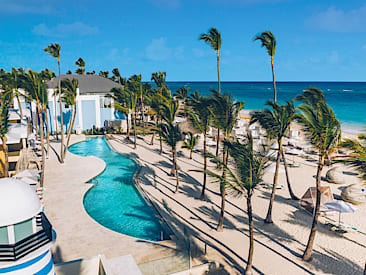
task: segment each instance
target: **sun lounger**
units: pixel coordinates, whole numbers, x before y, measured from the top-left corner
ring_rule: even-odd
[[[273,187],[273,183],[263,183],[262,186],[267,189],[272,189]],[[276,189],[283,189],[286,187],[282,184],[277,183],[276,185]]]
[[[328,225],[331,231],[332,231],[343,234],[346,233],[359,232],[359,230],[355,227],[353,227],[349,225],[342,223],[344,222],[339,223],[334,221],[330,221],[325,224]]]

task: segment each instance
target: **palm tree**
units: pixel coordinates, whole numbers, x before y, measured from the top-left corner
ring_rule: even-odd
[[[135,88],[138,98],[140,106],[142,123],[143,129],[143,136],[145,136],[145,111],[144,100],[146,96],[145,91],[143,88],[142,82],[141,79],[142,79],[141,75],[135,75],[130,78],[131,79],[133,80],[135,84]]]
[[[343,148],[349,150],[350,152],[344,159],[338,160],[338,161],[355,168],[359,173],[360,174],[360,178],[364,181],[366,181],[366,144],[365,146],[366,136],[364,135],[359,135],[358,138],[361,141],[349,139],[348,138],[341,142],[339,146],[341,148]]]
[[[100,71],[99,74],[99,76],[106,78],[110,77],[109,76],[109,72],[107,71]]]
[[[182,100],[184,103],[188,95],[188,93],[190,89],[188,86],[188,88],[186,87],[182,87],[178,89],[173,95],[176,99],[181,100]]]
[[[84,60],[80,57],[75,63],[75,65],[77,65],[79,67],[75,72],[80,75],[84,75],[85,73],[85,66],[86,64]]]
[[[64,153],[63,155],[64,147],[64,139],[63,130],[64,132],[63,124],[63,120],[62,101],[61,80],[60,61],[60,54],[61,46],[57,43],[53,43],[55,44],[51,44],[46,48],[43,50],[48,53],[52,56],[52,57],[57,58],[58,64],[59,77],[58,80],[59,100],[60,117],[61,131],[61,148],[60,153],[61,163],[65,162],[64,161]]]
[[[159,124],[161,123],[163,114],[163,106],[168,103],[168,99],[167,99],[159,93],[157,93],[147,98],[147,103],[150,107],[152,113],[154,114],[155,118],[155,130],[159,129]],[[154,130],[150,144],[153,145],[156,130],[155,132]],[[160,154],[162,154],[162,140],[160,135]]]
[[[151,80],[154,81],[159,90],[161,95],[163,95],[163,89],[165,84],[166,76],[166,72],[154,72],[156,73],[152,73]]]
[[[127,126],[126,135],[128,142],[129,145],[130,143],[130,126],[129,117],[130,111],[129,106],[131,105],[129,101],[130,97],[128,96],[128,92],[121,88],[115,87],[110,90],[110,93],[105,96],[113,99],[113,108],[124,114],[126,118],[126,122]]]
[[[211,47],[216,53],[217,64],[218,84],[218,92],[221,93],[220,71],[219,68],[219,54],[221,47],[221,35],[219,31],[215,28],[211,28],[206,35],[205,33],[204,33],[200,35],[199,40],[202,40],[211,46]],[[219,152],[220,134],[220,130],[221,129],[217,128],[218,131],[217,136],[216,155],[217,157]]]
[[[224,144],[227,149],[227,152],[233,161],[233,167],[231,168],[210,153],[210,157],[216,162],[219,163],[219,167],[225,170],[227,177],[222,177],[222,175],[208,170],[202,171],[217,181],[220,185],[224,185],[233,190],[234,194],[238,196],[242,196],[246,198],[246,202],[248,218],[249,234],[249,238],[250,242],[246,269],[244,274],[253,274],[252,267],[254,247],[254,225],[253,221],[252,198],[255,190],[263,180],[263,174],[264,170],[268,165],[268,160],[265,156],[265,152],[256,152],[253,148],[253,139],[250,134],[243,142],[225,140]]]
[[[188,132],[187,134],[187,138],[183,141],[183,145],[180,147],[188,149],[190,153],[190,157],[188,158],[192,159],[192,155],[194,148],[196,145],[199,138],[199,136],[198,135],[194,135],[192,132]]]
[[[65,149],[64,153],[65,157],[68,150],[70,139],[74,125],[75,121],[77,108],[76,103],[77,92],[78,84],[78,80],[76,79],[71,79],[73,80],[68,79],[64,79],[61,84],[63,88],[62,93],[63,91],[63,101],[67,104],[65,105],[71,106],[72,109],[73,107],[73,114],[71,115],[69,129],[68,129],[66,146]]]
[[[229,140],[233,128],[236,123],[240,110],[242,110],[245,102],[239,102],[234,100],[230,93],[221,94],[220,92],[215,90],[211,90],[212,110],[215,122],[218,126],[218,128],[222,129],[226,140]],[[220,187],[221,197],[221,210],[219,222],[217,229],[217,231],[223,231],[223,224],[225,208],[225,198],[226,196],[225,185],[222,184]],[[222,162],[227,165],[228,160],[228,156],[226,153],[226,148],[224,145],[223,150],[223,158]],[[225,170],[223,170],[223,176],[225,179]]]
[[[43,129],[44,121],[43,123],[42,105],[47,97],[47,88],[45,84],[37,73],[29,69],[25,80],[25,87],[28,94],[22,95],[30,100],[35,101],[38,115],[40,123],[40,137],[41,141],[42,161],[42,166],[40,182],[40,186],[43,187],[45,168],[45,159],[44,136]]]
[[[301,114],[297,114],[297,120],[302,126],[309,141],[318,151],[319,158],[316,179],[316,203],[313,216],[313,220],[311,230],[305,251],[302,258],[307,261],[311,259],[312,251],[316,233],[319,214],[320,212],[320,206],[321,192],[320,194],[321,176],[322,170],[325,164],[325,157],[336,147],[341,135],[341,129],[339,121],[336,118],[331,107],[328,106],[325,100],[321,101],[316,105],[310,105],[306,99],[305,99],[299,107]],[[319,89],[318,91],[319,96],[323,96],[323,92]]]
[[[52,88],[54,92],[55,89],[54,88],[54,80],[55,76],[56,76],[54,72],[53,72],[47,68],[40,72],[40,74],[41,78],[45,80],[51,80],[52,84]],[[56,96],[53,96],[54,102],[54,112],[55,128],[56,138],[58,141],[57,124],[57,111],[56,100]]]
[[[272,223],[272,210],[275,197],[275,194],[278,177],[278,171],[280,163],[281,155],[284,159],[282,144],[283,137],[285,137],[289,129],[291,123],[295,118],[295,110],[294,105],[292,101],[287,101],[287,105],[281,105],[272,101],[267,101],[266,105],[271,107],[272,111],[266,108],[262,111],[256,111],[251,114],[251,119],[250,124],[258,122],[263,129],[265,129],[270,139],[275,139],[278,145],[278,149],[276,163],[276,167],[274,175],[273,182],[271,197],[267,214],[265,221],[267,223]],[[288,180],[288,187],[291,197],[291,198],[295,199],[291,186]]]
[[[3,170],[3,175],[4,177],[8,177],[9,162],[8,161],[8,151],[7,140],[6,135],[9,129],[9,111],[11,99],[11,95],[13,92],[12,88],[6,87],[4,86],[6,85],[2,85],[3,92],[0,95],[0,136],[2,143],[2,149],[4,153],[4,163],[1,163]]]
[[[204,137],[203,148],[204,166],[204,170],[207,170],[207,133],[213,118],[211,107],[211,98],[202,96],[198,92],[191,96],[187,99],[187,104],[190,108],[188,117],[194,127],[199,133],[203,133]],[[200,200],[205,200],[205,193],[207,177],[205,173],[203,176],[203,185],[201,193]]]
[[[253,40],[254,41],[258,40],[261,41],[261,45],[266,48],[268,54],[271,58],[272,77],[273,81],[274,97],[274,101],[276,104],[277,100],[277,93],[275,79],[275,75],[273,58],[275,54],[276,48],[276,39],[274,35],[273,35],[271,31],[265,31],[260,34],[256,35]]]
[[[136,110],[138,99],[139,82],[133,76],[131,77],[130,77],[127,83],[126,94],[128,98],[127,102],[129,103],[129,108],[132,112],[132,116],[134,129],[134,149],[136,149],[137,143],[136,121]]]

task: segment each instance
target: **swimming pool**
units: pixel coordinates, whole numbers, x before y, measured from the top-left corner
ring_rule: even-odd
[[[103,172],[91,181],[94,185],[85,195],[83,203],[88,214],[95,220],[102,225],[114,231],[135,237],[155,241],[161,241],[163,229],[159,220],[151,206],[146,202],[135,185],[133,178],[138,166],[132,159],[111,149],[104,138],[100,137],[88,138],[86,141],[75,144],[69,147],[69,152],[83,156],[95,156],[105,161],[106,167]],[[168,234],[164,234],[163,238]]]

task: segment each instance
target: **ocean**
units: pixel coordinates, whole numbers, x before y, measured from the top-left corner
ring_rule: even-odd
[[[320,89],[324,92],[326,100],[333,109],[337,118],[341,121],[343,130],[347,132],[358,132],[366,129],[366,82],[276,82],[278,102],[283,103],[294,98],[297,95],[301,93],[308,87],[315,87]],[[244,106],[245,109],[264,109],[266,100],[273,100],[273,91],[272,82],[221,82],[221,92],[230,92],[235,99],[241,101],[245,101]],[[166,82],[173,93],[182,86],[190,87],[190,93],[196,90],[200,90],[203,95],[209,94],[211,89],[218,89],[217,82],[190,82]]]

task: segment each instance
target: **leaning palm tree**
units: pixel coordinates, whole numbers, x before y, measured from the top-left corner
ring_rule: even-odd
[[[40,136],[41,142],[42,160],[41,171],[40,186],[43,187],[45,168],[45,150],[44,141],[43,124],[44,124],[43,120],[42,103],[44,104],[45,98],[47,98],[47,88],[45,84],[37,73],[31,70],[28,70],[24,84],[27,95],[24,94],[24,97],[36,103],[37,112],[40,123]]]
[[[121,78],[121,76],[118,68],[114,68],[112,71],[113,76],[115,76],[115,79],[116,77],[118,83],[122,85]]]
[[[341,162],[354,168],[359,172],[360,178],[364,181],[366,181],[366,146],[365,142],[366,140],[366,136],[364,135],[359,135],[357,140],[349,139],[345,139],[340,143],[339,147],[344,149],[349,150],[349,154],[342,159],[338,160],[337,161]]]
[[[168,103],[168,99],[167,99],[159,93],[157,93],[147,98],[147,103],[150,107],[150,113],[154,114],[155,120],[155,124],[154,126],[156,131],[159,127],[159,125],[162,121],[163,111],[163,106],[167,104]],[[153,145],[154,143],[155,131],[153,131],[153,133],[150,144]],[[162,154],[162,149],[163,151],[162,144],[162,140],[160,135],[160,154]]]
[[[64,139],[63,130],[64,132],[63,124],[63,120],[62,101],[61,80],[60,61],[60,54],[61,46],[57,43],[53,43],[55,44],[51,44],[46,48],[43,50],[48,53],[52,56],[52,57],[57,58],[58,64],[58,68],[59,76],[58,80],[59,100],[60,122],[61,132],[61,141],[60,158],[62,164],[64,161],[64,156],[63,152],[64,148]]]
[[[321,175],[325,162],[325,157],[336,147],[341,135],[341,129],[339,121],[336,118],[331,107],[328,106],[325,100],[319,102],[316,106],[308,104],[308,100],[304,100],[302,104],[298,107],[301,113],[297,115],[297,120],[302,126],[305,132],[307,138],[312,145],[317,148],[319,157],[316,178],[316,202],[313,216],[313,220],[309,237],[305,251],[302,258],[307,261],[311,259],[312,251],[316,233],[319,214],[320,212],[320,203],[321,195],[320,191],[321,183]],[[318,90],[318,93],[323,94],[321,90]]]
[[[201,96],[197,94],[193,97],[189,96],[187,104],[190,108],[188,117],[194,127],[199,133],[203,133],[204,137],[203,148],[204,166],[203,170],[207,170],[207,134],[209,130],[210,124],[212,123],[213,117],[211,99],[212,98]],[[203,184],[201,193],[200,200],[205,200],[205,194],[207,177],[205,173],[203,176]]]
[[[84,60],[80,57],[75,63],[75,65],[76,65],[79,67],[76,71],[76,73],[80,75],[84,75],[85,73],[85,66],[86,64]]]
[[[74,126],[76,115],[77,108],[76,107],[76,101],[78,84],[78,80],[76,79],[71,79],[73,80],[68,79],[64,79],[61,84],[63,89],[62,91],[63,95],[63,99],[64,103],[72,108],[73,108],[73,112],[71,116],[70,123],[67,135],[67,140],[65,149],[64,154],[65,158],[68,150],[70,139]]]
[[[183,145],[181,147],[189,150],[190,154],[189,159],[192,159],[192,156],[194,148],[196,145],[198,141],[199,137],[198,135],[194,135],[192,132],[188,132],[187,135],[186,139],[183,141]]]
[[[275,193],[277,184],[278,176],[278,172],[280,164],[281,156],[285,162],[282,145],[283,137],[285,137],[289,129],[291,123],[295,118],[295,110],[294,105],[292,101],[287,101],[287,104],[281,105],[272,101],[267,101],[266,105],[272,108],[272,110],[266,108],[261,111],[256,111],[251,114],[250,124],[258,122],[262,128],[266,130],[267,134],[270,139],[275,139],[277,143],[278,147],[277,157],[276,162],[276,167],[273,180],[272,190],[271,197],[267,214],[265,221],[267,223],[272,223],[272,210],[275,197]],[[298,199],[293,193],[291,186],[287,180],[289,192],[292,199]]]
[[[212,110],[215,122],[218,128],[223,130],[224,134],[226,140],[229,140],[231,135],[232,130],[236,123],[240,110],[242,110],[244,106],[244,102],[239,102],[234,100],[230,93],[222,94],[215,90],[211,90],[211,98]],[[217,231],[223,231],[223,226],[225,207],[225,198],[226,196],[225,185],[220,185],[221,198],[221,211]],[[223,156],[222,160],[227,166],[228,159],[228,155],[226,151],[227,147],[223,146]],[[225,170],[223,170],[223,177],[225,177]]]
[[[9,111],[11,99],[11,95],[13,92],[12,88],[2,86],[3,91],[0,95],[0,136],[2,143],[2,149],[4,153],[4,163],[1,163],[4,177],[8,177],[9,164],[8,159],[8,151],[7,140],[6,135],[9,129]]]
[[[203,172],[213,178],[217,182],[232,190],[234,195],[241,196],[246,198],[246,202],[248,218],[249,234],[249,248],[247,264],[245,272],[246,275],[253,274],[252,267],[254,247],[254,229],[252,203],[252,197],[255,190],[263,180],[263,174],[264,170],[268,165],[268,160],[265,156],[266,152],[258,152],[253,149],[253,138],[249,134],[243,142],[225,140],[224,143],[227,149],[228,154],[232,160],[232,165],[229,166],[221,161],[221,160],[210,153],[210,157],[222,167],[225,171],[226,177],[222,177],[222,175],[208,170],[203,170]]]
[[[134,133],[134,149],[136,149],[137,144],[137,140],[136,121],[136,109],[138,100],[138,96],[139,84],[133,77],[130,77],[127,83],[126,92],[128,98],[127,102],[129,103],[128,109],[131,110],[132,114]]]
[[[218,92],[221,93],[221,89],[220,74],[219,65],[220,55],[219,55],[221,47],[221,35],[219,31],[215,28],[211,28],[206,35],[205,33],[204,33],[200,35],[199,40],[202,40],[211,46],[211,48],[215,51],[216,55],[217,63],[218,86]],[[219,152],[220,136],[220,130],[221,129],[217,128],[217,140],[216,151],[216,155],[217,157]]]
[[[255,36],[253,40],[254,41],[258,40],[261,41],[262,47],[265,47],[269,56],[271,57],[272,78],[273,80],[274,98],[274,102],[277,102],[277,93],[275,79],[275,75],[273,58],[275,54],[276,48],[276,39],[274,35],[273,35],[271,31],[265,31]]]
[[[165,83],[166,77],[166,72],[154,72],[156,73],[152,73],[151,80],[154,81],[159,90],[161,95],[163,94],[163,88]]]

